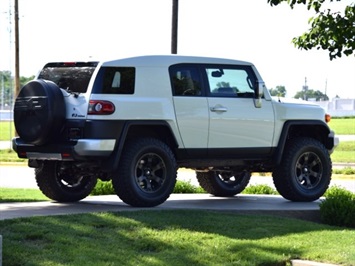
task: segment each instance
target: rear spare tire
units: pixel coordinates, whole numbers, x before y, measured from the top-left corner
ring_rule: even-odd
[[[48,142],[59,134],[64,123],[66,111],[65,108],[65,104],[63,95],[59,87],[53,82],[39,79],[31,81],[24,86],[16,99],[14,109],[14,122],[17,133],[24,141],[37,145],[42,145]]]

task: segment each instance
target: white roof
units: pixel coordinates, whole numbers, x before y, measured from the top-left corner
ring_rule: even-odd
[[[183,63],[193,63],[216,64],[222,64],[245,65],[252,65],[251,63],[243,61],[228,59],[219,58],[203,57],[193,56],[171,55],[148,55],[146,56],[141,56],[119,59],[110,61],[106,61],[101,64],[104,66],[150,66],[150,67],[154,66],[167,67],[171,65]]]

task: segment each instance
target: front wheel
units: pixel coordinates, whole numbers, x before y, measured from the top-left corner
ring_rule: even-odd
[[[88,196],[96,185],[97,181],[96,177],[89,175],[85,175],[81,173],[80,169],[76,167],[70,163],[51,161],[45,161],[41,167],[35,169],[35,176],[37,184],[40,189],[44,195],[53,200],[60,202],[73,202],[81,200]]]
[[[116,177],[112,179],[113,188],[122,201],[134,207],[152,207],[164,203],[173,191],[176,182],[177,168],[175,157],[170,148],[163,142],[157,139],[151,138],[142,138],[135,141],[128,142],[123,150]]]
[[[285,150],[281,164],[274,170],[273,175],[274,183],[277,190],[284,198],[293,201],[313,201],[319,199],[326,191],[330,183],[332,171],[332,164],[329,153],[322,143],[314,139],[304,137],[302,138],[297,138],[290,141],[285,148]]]
[[[250,172],[246,171],[239,172],[227,171],[211,171],[207,172],[197,172],[196,176],[199,183],[202,188],[207,192],[213,195],[223,197],[228,197],[233,196],[240,193],[245,189],[249,182],[251,176]]]

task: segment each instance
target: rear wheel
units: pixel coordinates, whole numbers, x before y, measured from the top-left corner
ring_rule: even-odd
[[[196,176],[199,183],[202,188],[207,192],[213,195],[222,197],[226,197],[233,196],[240,193],[245,189],[249,182],[251,176],[250,172],[244,171],[240,172],[226,171],[211,171],[207,172],[197,172]]]
[[[177,166],[175,158],[169,146],[157,139],[149,138],[144,138],[129,142],[125,146],[117,172],[117,176],[113,178],[112,183],[117,194],[123,202],[136,207],[153,207],[165,202],[173,191],[176,182]]]
[[[319,199],[325,192],[330,184],[332,171],[332,164],[329,153],[322,143],[312,138],[297,138],[290,141],[285,148],[284,156],[282,162],[273,172],[273,177],[275,186],[279,193],[286,199],[294,201],[313,201]]]
[[[35,174],[37,183],[40,189],[44,195],[53,200],[60,202],[74,202],[83,199],[89,195],[95,186],[97,181],[96,177],[89,175],[85,175],[81,174],[80,170],[70,163],[61,162],[53,161],[45,161],[41,167],[35,169]]]

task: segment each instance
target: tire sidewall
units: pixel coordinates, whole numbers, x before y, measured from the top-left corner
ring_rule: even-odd
[[[291,181],[293,185],[298,191],[300,195],[305,198],[312,198],[316,197],[318,198],[323,195],[327,188],[328,188],[329,182],[326,177],[331,170],[330,169],[329,162],[320,148],[316,146],[309,146],[301,148],[297,153],[295,153],[291,161],[291,166],[290,171]],[[299,160],[301,156],[308,152],[316,154],[320,160],[322,165],[322,176],[319,182],[315,187],[310,190],[305,188],[297,181],[296,170],[296,165]]]
[[[286,199],[298,202],[310,202],[319,199],[324,194],[328,187],[331,179],[332,163],[328,151],[320,141],[309,137],[299,137],[288,141],[283,154],[283,159],[280,165],[277,166],[273,171],[273,178],[274,184],[278,192]],[[321,179],[316,187],[308,189],[302,186],[297,179],[296,170],[296,165],[300,157],[307,152],[315,153],[319,158],[323,166]]]
[[[177,168],[175,157],[169,146],[157,139],[151,138],[141,138],[134,141],[128,141],[122,154],[116,176],[113,178],[112,182],[114,189],[123,202],[135,207],[153,207],[165,202],[173,191],[176,182]],[[139,185],[136,179],[136,167],[139,159],[147,154],[155,154],[161,158],[164,161],[166,173],[164,181],[160,188],[155,191],[149,192],[144,191]]]
[[[241,193],[245,188],[248,184],[250,179],[250,173],[244,171],[244,172],[239,172],[237,177],[236,174],[233,175],[239,181],[232,185],[227,184],[221,180],[219,176],[219,172],[213,172],[213,179],[214,179],[217,186],[219,186],[219,189],[224,191],[227,193],[225,194],[234,195]],[[239,176],[243,175],[242,176],[242,177]]]
[[[169,157],[163,150],[155,146],[148,147],[143,147],[140,152],[137,153],[135,157],[134,157],[130,166],[130,174],[132,178],[130,178],[132,187],[136,191],[137,195],[140,195],[141,200],[151,201],[155,201],[161,197],[169,195],[173,189],[175,185],[173,178],[170,178],[174,175],[174,171],[172,170],[174,167]],[[153,192],[147,192],[143,191],[138,184],[136,178],[136,167],[138,163],[138,160],[142,158],[145,154],[155,154],[159,156],[163,160],[165,165],[166,173],[164,181],[161,187],[157,190]]]
[[[90,179],[82,181],[86,183],[80,184],[80,187],[74,188],[65,186],[62,182],[58,174],[61,162],[52,161],[48,161],[43,163],[43,165],[35,170],[35,175],[38,186],[43,193],[44,194],[51,199],[60,202],[75,202],[83,199],[88,196],[96,185],[97,179],[92,177],[85,177]]]

